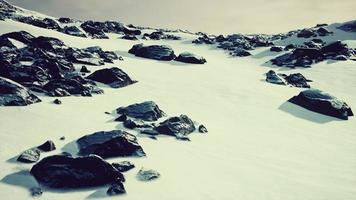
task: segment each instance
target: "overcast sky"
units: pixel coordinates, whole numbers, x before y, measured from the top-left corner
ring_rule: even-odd
[[[179,28],[188,29],[194,31],[202,31],[212,33],[270,33],[285,32],[293,29],[311,26],[320,23],[341,22],[356,19],[356,0],[8,0],[8,1],[25,8],[41,12],[53,16],[68,16],[77,19],[88,19],[105,20],[109,19],[118,20],[128,24],[129,23],[160,28]]]

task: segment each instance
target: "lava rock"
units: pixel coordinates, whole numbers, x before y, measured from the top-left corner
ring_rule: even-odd
[[[94,154],[106,158],[114,157],[135,156],[139,157],[146,156],[141,146],[139,145],[135,136],[131,134],[124,131],[118,130],[115,130],[106,132],[104,131],[94,133],[90,135],[87,135],[77,140],[77,143],[79,147],[79,155],[87,155]]]
[[[122,174],[118,170],[101,158],[99,156],[93,155],[82,157],[74,158],[69,156],[59,155],[54,156],[46,157],[32,167],[31,173],[40,184],[52,188],[83,188],[87,187],[100,186],[108,184],[115,182],[119,180],[124,180]]]
[[[270,83],[282,85],[286,85],[285,81],[278,75],[277,75],[275,71],[271,70],[267,72],[266,75],[266,81]]]
[[[38,97],[31,93],[23,86],[11,80],[4,78],[0,77],[0,106],[24,106],[35,103],[41,102],[41,101]]]
[[[148,38],[152,40],[180,40],[181,38],[181,37],[169,34],[166,34],[162,31],[156,31],[154,32],[153,32],[149,34],[150,33],[146,33],[142,36],[145,38]]]
[[[137,81],[132,80],[125,72],[120,69],[116,67],[112,67],[114,68],[107,68],[99,70],[96,71],[88,76],[87,75],[87,79],[88,79],[106,84],[113,88],[119,88],[123,87],[136,83]]]
[[[328,56],[343,55],[350,56],[350,53],[347,44],[344,44],[340,41],[334,41],[336,42],[332,42],[322,47],[321,50],[322,53]]]
[[[195,127],[194,123],[188,116],[184,115],[179,115],[181,116],[173,117],[172,117],[160,123],[155,129],[161,134],[169,135],[174,136],[185,136],[195,131],[196,128]]]
[[[56,147],[53,141],[49,140],[47,141],[41,145],[37,147],[39,150],[46,152],[52,151],[56,149]]]
[[[72,78],[64,78],[60,79],[54,79],[49,82],[42,87],[46,90],[48,95],[53,96],[60,96],[58,97],[65,96],[76,95],[87,96],[91,96],[91,93],[100,93],[100,92],[96,90],[92,84],[86,81],[83,83],[76,79]]]
[[[105,33],[104,31],[106,27],[105,24],[106,23],[90,21],[87,21],[81,24],[81,28],[91,36],[94,38],[99,39],[109,39],[109,38]]]
[[[36,148],[32,148],[32,149],[27,150],[22,153],[17,159],[17,161],[25,163],[33,163],[37,162],[40,158],[40,154],[41,152],[40,150]]]
[[[353,113],[350,107],[344,102],[329,94],[316,89],[311,89],[303,91],[298,94],[300,95],[295,96],[288,100],[290,102],[305,108],[312,111],[320,113],[326,115],[331,116],[345,120],[347,120],[349,116],[353,116]]]
[[[146,169],[142,168],[142,170],[141,168],[137,174],[137,178],[141,181],[149,181],[159,178],[161,176],[160,173],[155,170],[150,169]]]
[[[155,121],[160,118],[164,116],[165,114],[154,101],[147,101],[145,102],[130,105],[126,107],[121,107],[116,110],[118,114],[122,114],[133,118],[140,119],[146,121]]]
[[[185,53],[181,53],[176,59],[176,61],[187,63],[196,64],[203,64],[207,62],[206,59],[200,56],[198,56],[188,52],[183,52]]]
[[[231,54],[229,55],[240,57],[246,57],[251,55],[251,53],[241,48],[237,48],[235,49],[229,53]]]
[[[126,191],[124,187],[123,183],[119,182],[112,184],[107,191],[107,195],[109,196],[113,196],[123,194],[127,193],[126,192]]]
[[[112,163],[112,164],[117,170],[121,172],[125,172],[130,170],[134,168],[135,166],[132,162],[128,161],[121,161],[123,162],[116,163]]]
[[[135,56],[152,59],[159,60],[168,61],[172,60],[176,57],[173,50],[170,46],[164,45],[159,45],[143,46],[143,44],[135,44],[129,51],[129,53],[136,55]]]

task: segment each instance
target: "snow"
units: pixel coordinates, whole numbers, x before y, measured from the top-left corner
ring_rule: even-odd
[[[231,200],[235,199],[254,200],[351,200],[356,199],[356,118],[352,117],[345,121],[315,113],[286,102],[290,98],[299,93],[302,89],[265,83],[265,73],[271,69],[284,73],[302,72],[307,78],[313,80],[311,86],[325,91],[347,102],[351,108],[356,109],[356,69],[354,61],[333,62],[325,61],[306,69],[290,69],[273,67],[265,63],[276,54],[267,54],[268,48],[261,48],[253,51],[253,57],[239,58],[231,58],[223,51],[207,45],[195,45],[190,42],[196,38],[191,34],[178,33],[183,37],[183,41],[131,41],[119,39],[119,35],[110,34],[110,40],[96,40],[71,36],[50,30],[43,29],[9,20],[0,21],[0,34],[14,31],[25,30],[36,36],[42,35],[60,38],[68,45],[80,48],[99,45],[105,50],[113,50],[123,57],[125,61],[116,61],[103,67],[118,66],[139,82],[124,88],[114,89],[103,86],[106,94],[92,97],[61,97],[62,105],[53,105],[53,97],[40,96],[43,102],[24,107],[0,107],[0,179],[0,195],[2,199],[30,199],[28,188],[36,185],[35,181],[26,172],[32,165],[16,163],[16,157],[23,151],[51,139],[57,144],[56,152],[41,154],[42,158],[63,151],[73,152],[76,148],[73,141],[84,135],[99,131],[123,128],[115,121],[114,110],[118,107],[153,99],[169,116],[186,114],[196,121],[204,124],[209,130],[209,134],[193,134],[190,142],[179,141],[171,137],[160,136],[157,141],[138,135],[139,142],[148,156],[144,158],[124,158],[110,159],[109,162],[131,160],[137,167],[125,174],[127,194],[120,198],[129,200],[148,199],[158,199]],[[197,65],[150,60],[136,57],[127,53],[133,44],[142,43],[146,44],[169,44],[177,54],[188,51],[206,58],[208,62],[203,65]],[[45,190],[41,200],[48,200],[105,198],[107,187],[75,191]],[[136,174],[141,167],[157,170],[162,176],[158,179],[148,183],[137,180]],[[102,68],[89,66],[90,71]],[[63,141],[58,139],[63,136],[67,138]],[[105,114],[106,110],[113,115]],[[351,40],[350,45],[356,44]]]

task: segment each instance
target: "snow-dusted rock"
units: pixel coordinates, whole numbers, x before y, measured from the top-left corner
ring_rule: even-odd
[[[86,37],[85,33],[82,32],[78,27],[74,26],[65,26],[62,31],[67,34],[70,35],[80,37]]]
[[[127,193],[126,192],[126,191],[122,182],[115,182],[117,183],[113,183],[109,188],[107,191],[107,195],[109,196],[113,196],[123,194]]]
[[[172,117],[160,123],[156,128],[157,131],[161,134],[176,136],[185,136],[195,131],[196,128],[195,127],[194,123],[188,116],[184,115],[179,115],[181,116]]]
[[[266,81],[270,83],[282,85],[286,85],[285,80],[284,82],[283,78],[276,74],[276,72],[272,70],[271,70],[267,72],[266,75]]]
[[[32,148],[27,150],[22,153],[21,154],[17,159],[17,161],[25,163],[33,163],[37,162],[40,158],[41,151],[40,150],[36,148]]]
[[[123,162],[113,163],[112,164],[117,170],[121,172],[125,172],[130,170],[134,168],[135,166],[132,162],[128,161],[121,161]]]
[[[170,46],[164,45],[157,45],[145,46],[142,44],[135,44],[129,51],[129,53],[136,55],[135,56],[152,59],[159,60],[169,61],[174,59],[176,57],[173,50]]]
[[[121,107],[116,110],[118,114],[123,114],[126,116],[130,117],[147,121],[155,121],[165,115],[165,114],[154,101],[147,101],[145,102],[130,105],[126,107]]]
[[[188,52],[184,52],[180,54],[179,55],[176,59],[176,61],[187,63],[198,64],[203,64],[207,62],[206,59],[200,56],[198,56],[194,54]]]

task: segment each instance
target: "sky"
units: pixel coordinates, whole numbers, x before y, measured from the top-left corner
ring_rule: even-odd
[[[111,20],[117,20],[127,24],[147,26],[158,28],[178,28],[217,34],[240,33],[274,33],[285,32],[295,29],[314,26],[318,23],[344,22],[356,19],[356,0],[7,0],[16,5],[32,10],[38,11],[53,16],[68,16],[76,19]]]

